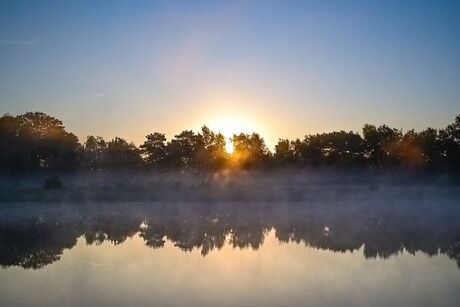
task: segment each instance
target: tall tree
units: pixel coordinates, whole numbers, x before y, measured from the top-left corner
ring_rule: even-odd
[[[437,130],[432,128],[428,128],[418,133],[420,140],[420,144],[422,151],[423,159],[425,166],[428,170],[433,171],[437,169],[441,166],[444,157],[443,154],[442,143],[440,139],[439,134]]]
[[[139,150],[133,143],[128,143],[124,138],[116,137],[108,142],[106,152],[104,164],[109,169],[133,169],[142,166],[142,161]]]
[[[270,158],[271,154],[267,147],[263,138],[259,134],[255,133],[249,134],[242,133],[238,134],[234,134],[231,140],[232,140],[234,147],[233,156],[237,161],[240,166],[244,168],[249,168],[266,165]]]
[[[426,162],[423,152],[422,139],[419,133],[418,133],[413,130],[408,130],[402,137],[399,141],[392,146],[392,154],[394,159],[397,160],[398,166],[405,168],[410,168],[412,169],[417,168],[419,169],[425,166]]]
[[[107,147],[107,142],[103,138],[98,136],[96,137],[89,135],[84,145],[82,160],[82,167],[91,170],[101,170],[105,168],[104,164]]]
[[[166,158],[166,139],[165,134],[154,132],[146,136],[146,140],[140,147],[141,152],[148,165],[158,170],[164,170]]]
[[[377,127],[373,125],[365,124],[363,128],[363,137],[364,155],[371,166],[375,167],[390,166],[394,165],[396,161],[395,146],[402,138],[402,130],[391,128],[385,125]]]
[[[185,130],[179,134],[174,137],[171,141],[167,143],[166,149],[167,153],[167,160],[169,168],[179,170],[183,172],[188,171],[193,171],[197,169],[198,163],[196,154],[199,150],[203,148],[203,142],[201,136],[197,135],[191,130]]]
[[[298,139],[291,141],[288,139],[279,139],[278,143],[275,146],[275,152],[273,158],[276,164],[280,166],[294,166],[295,163],[298,166],[302,159],[303,143]]]
[[[0,120],[0,135],[2,151],[0,161],[2,161],[2,170],[9,171],[72,170],[77,168],[79,162],[81,149],[78,139],[75,135],[66,131],[61,121],[44,113],[38,112],[30,112],[14,117],[7,115],[3,116]]]
[[[0,119],[0,171],[4,172],[25,170],[27,166],[25,161],[28,160],[29,149],[25,149],[26,143],[24,136],[20,133],[21,125],[17,117],[14,117],[9,114],[5,114]]]
[[[222,133],[217,133],[217,134],[210,130],[207,126],[203,126],[199,134],[198,135],[202,142],[202,146],[197,153],[198,157],[200,161],[199,163],[203,168],[203,170],[216,170],[222,168],[226,163],[228,159],[228,154],[225,149],[226,142],[224,137]]]
[[[460,114],[455,119],[454,123],[449,125],[444,129],[440,130],[439,135],[443,150],[442,149],[442,154],[444,157],[444,167],[456,173],[460,172]]]
[[[304,140],[303,151],[304,162],[308,165],[313,166],[327,165],[344,166],[359,165],[362,161],[362,139],[360,135],[351,131],[349,132],[342,131],[336,132],[335,132],[312,135],[307,135]]]

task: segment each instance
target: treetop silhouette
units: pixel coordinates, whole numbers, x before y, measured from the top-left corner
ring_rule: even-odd
[[[234,149],[231,154],[226,152],[226,139],[221,133],[216,133],[204,125],[198,133],[191,130],[184,130],[168,141],[163,133],[153,132],[148,134],[143,144],[138,146],[118,136],[107,142],[102,137],[89,135],[83,144],[79,143],[78,138],[72,133],[66,131],[62,121],[41,112],[29,112],[17,116],[6,114],[0,117],[0,172],[7,173],[74,171],[80,170],[93,171],[139,169],[150,169],[160,172],[174,171],[201,174],[208,172],[214,172],[229,168],[237,168],[246,170],[291,167],[336,167],[345,168],[356,167],[372,169],[405,169],[429,171],[449,172],[455,175],[460,173],[460,114],[456,117],[453,123],[440,130],[428,128],[420,132],[410,130],[406,132],[384,125],[379,126],[364,124],[361,135],[351,131],[337,131],[326,133],[305,135],[303,139],[279,139],[272,154],[267,147],[263,138],[257,133],[248,134],[244,133],[234,134],[231,140]]]

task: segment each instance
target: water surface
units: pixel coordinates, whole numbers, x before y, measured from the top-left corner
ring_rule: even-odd
[[[0,305],[31,306],[93,305],[106,306],[147,305],[164,306],[330,306],[334,305],[347,306],[458,306],[460,302],[460,211],[454,201],[424,202],[391,202],[263,203],[211,203],[85,204],[4,204],[1,209],[0,228]]]

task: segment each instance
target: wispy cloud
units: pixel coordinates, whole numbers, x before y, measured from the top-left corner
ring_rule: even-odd
[[[99,98],[107,96],[103,93],[98,93],[88,96],[84,96],[76,98],[82,100],[87,100]]]
[[[37,42],[24,40],[0,40],[0,44],[5,45],[22,45],[24,46],[37,45]]]

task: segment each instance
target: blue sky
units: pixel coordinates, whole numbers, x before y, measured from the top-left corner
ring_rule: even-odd
[[[209,124],[213,129],[258,130],[272,147],[279,137],[302,138],[305,134],[338,130],[360,131],[364,123],[387,124],[396,128],[421,130],[427,127],[443,128],[460,112],[460,1],[84,1],[4,1],[0,1],[0,112],[15,114],[38,110],[57,117],[83,141],[88,134],[100,135],[107,139],[120,136],[139,144],[143,142],[145,135],[154,131],[165,132],[169,138],[185,129],[199,129],[202,124]]]

